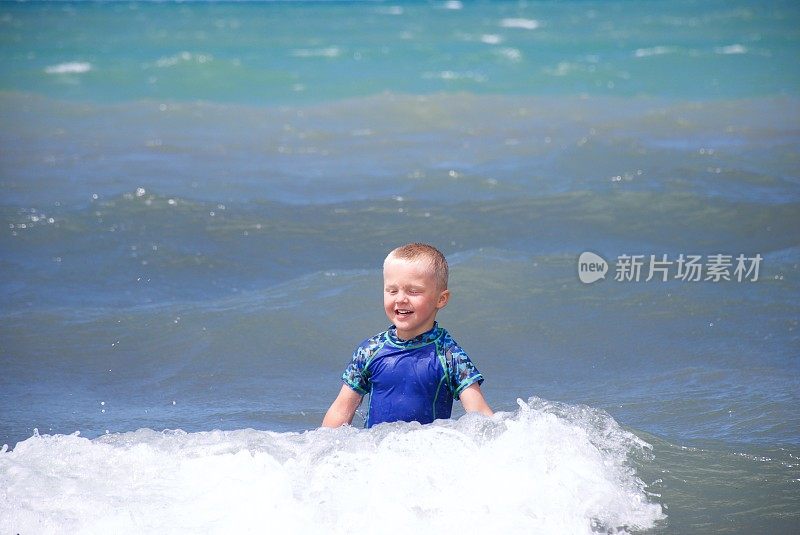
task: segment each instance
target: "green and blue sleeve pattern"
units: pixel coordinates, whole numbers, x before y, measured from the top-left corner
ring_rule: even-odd
[[[364,395],[370,392],[370,375],[368,369],[368,365],[372,359],[384,344],[386,339],[381,335],[377,335],[361,343],[354,351],[351,362],[346,368],[342,375],[342,381],[359,394]]]
[[[443,342],[443,349],[447,368],[448,386],[454,398],[459,399],[460,393],[469,386],[475,383],[481,384],[484,379],[467,354],[453,339],[448,332],[446,333]]]

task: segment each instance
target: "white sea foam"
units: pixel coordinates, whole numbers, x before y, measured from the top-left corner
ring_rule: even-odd
[[[568,75],[572,73],[580,70],[580,65],[576,63],[566,62],[559,62],[556,67],[550,67],[543,69],[546,74],[559,77]]]
[[[68,62],[46,67],[44,71],[48,74],[82,74],[91,71],[93,67],[91,63],[87,62]]]
[[[502,42],[502,38],[500,35],[492,34],[483,34],[480,38],[481,42],[488,44],[494,45],[498,44]]]
[[[522,60],[522,54],[520,50],[516,48],[510,47],[503,47],[498,50],[498,54],[510,61],[514,62],[518,62]]]
[[[747,53],[748,49],[744,45],[738,44],[731,45],[720,47],[715,47],[715,53],[724,55],[743,54]]]
[[[676,51],[676,47],[664,46],[654,46],[656,47],[642,48],[637,49],[634,53],[634,57],[639,58],[649,57],[653,56],[662,55],[673,53]]]
[[[450,0],[444,3],[444,7],[445,9],[454,10],[460,10],[463,8],[463,4],[461,1],[457,0]]]
[[[292,56],[305,58],[316,57],[325,57],[334,58],[341,55],[341,48],[333,46],[331,47],[308,49],[296,49],[291,52]]]
[[[402,15],[404,12],[402,6],[390,6],[386,7],[382,7],[377,9],[378,13],[389,15]]]
[[[469,80],[480,83],[485,83],[488,79],[485,75],[474,71],[468,71],[464,72],[448,70],[437,72],[426,72],[421,76],[425,79],[439,79],[447,81],[452,81]]]
[[[209,54],[197,53],[193,53],[186,51],[181,52],[170,56],[160,57],[156,62],[156,66],[160,68],[168,68],[183,63],[195,63],[204,64],[213,61],[213,57]]]
[[[476,415],[426,426],[401,423],[377,426],[369,431],[351,428],[313,430],[302,434],[247,431],[190,433],[141,430],[88,440],[76,435],[35,436],[0,454],[0,478],[4,483],[5,497],[0,503],[0,531],[4,533],[134,533],[167,531],[173,533],[229,533],[258,531],[267,526],[275,533],[351,533],[353,525],[365,525],[374,533],[441,533],[468,520],[473,533],[592,533],[597,531],[648,528],[663,516],[660,505],[652,503],[630,464],[629,455],[646,453],[647,444],[620,428],[607,414],[584,407],[558,406],[533,398],[515,413],[499,414],[491,419]]]
[[[540,22],[534,19],[518,18],[506,18],[501,20],[500,25],[506,28],[513,28],[531,30],[537,29],[541,26]]]

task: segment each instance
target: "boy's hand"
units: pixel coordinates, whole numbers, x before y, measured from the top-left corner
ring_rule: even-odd
[[[478,412],[487,416],[491,416],[494,414],[492,410],[486,402],[478,383],[474,383],[461,392],[459,398],[466,412]]]
[[[322,422],[322,427],[338,427],[344,424],[351,424],[356,410],[362,401],[362,396],[348,386],[343,385],[337,397],[328,410]]]

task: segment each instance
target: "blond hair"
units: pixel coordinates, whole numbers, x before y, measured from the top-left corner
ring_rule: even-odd
[[[444,255],[436,248],[431,245],[423,243],[410,243],[396,248],[390,252],[386,259],[387,261],[391,258],[408,260],[413,261],[420,261],[428,263],[434,275],[439,290],[446,290],[448,287],[449,270],[447,261]]]

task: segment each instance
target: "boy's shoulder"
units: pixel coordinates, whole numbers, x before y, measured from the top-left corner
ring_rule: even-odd
[[[446,354],[449,359],[451,357],[450,353],[454,351],[457,352],[464,352],[459,345],[448,331],[444,327],[439,327],[440,332],[436,339],[437,345],[442,352]]]
[[[450,345],[457,345],[457,344],[449,332],[443,327],[439,327],[441,332],[438,338],[443,343]]]
[[[356,348],[354,352],[354,359],[364,362],[369,361],[385,344],[387,340],[387,331],[383,331],[375,335],[362,341]]]
[[[388,330],[385,330],[372,336],[364,340],[359,344],[358,344],[357,348],[366,348],[378,346],[382,345],[386,342]]]

